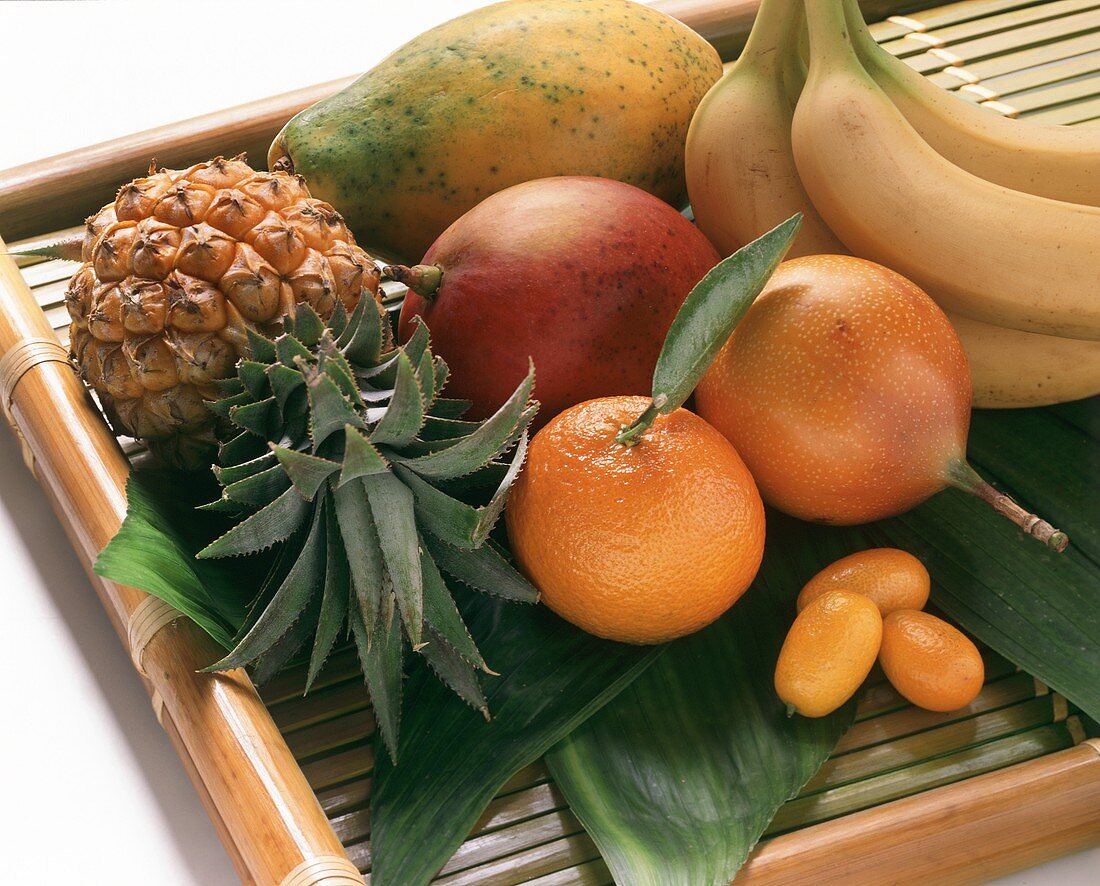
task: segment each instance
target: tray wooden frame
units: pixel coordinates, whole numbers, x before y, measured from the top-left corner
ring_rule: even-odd
[[[758,847],[736,882],[750,884],[796,884],[813,880],[848,884],[897,883],[974,883],[1100,842],[1100,741],[1090,740],[1064,751],[768,840]],[[210,641],[188,622],[178,622],[159,632],[145,649],[143,683],[164,702],[160,716],[240,876],[245,883],[280,884],[306,861],[345,854],[301,771],[243,670],[215,676],[195,673],[215,655]],[[153,155],[164,165],[180,167],[218,153],[234,154],[244,150],[260,161],[274,133],[293,113],[346,84],[334,81],[0,172],[0,233],[13,240],[66,226],[110,200],[118,183],[142,173]],[[25,374],[14,391],[8,413],[30,466],[57,514],[125,646],[127,620],[146,595],[95,576],[90,565],[124,518],[128,461],[73,372],[63,364],[46,361]],[[27,338],[54,336],[51,328],[0,239],[0,354]],[[658,5],[699,30],[728,55],[737,51],[755,11],[757,0],[669,0]],[[294,880],[298,884],[347,884],[348,878],[331,872]],[[872,15],[899,3],[866,3]],[[910,9],[933,4],[909,3]]]

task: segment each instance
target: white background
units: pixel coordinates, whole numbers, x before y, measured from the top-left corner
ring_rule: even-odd
[[[7,721],[0,724],[0,827],[5,883],[33,886],[73,880],[93,886],[215,886],[236,882],[231,867],[88,582],[37,485],[24,468],[10,432],[0,430],[0,572],[4,602],[0,622],[0,670]],[[236,2],[114,2],[92,3],[0,2],[2,124],[0,128],[0,169],[125,134],[303,86],[363,71],[417,32],[484,3],[479,0]],[[1100,850],[1093,850],[1005,879],[1001,884],[1093,884],[1100,878]]]

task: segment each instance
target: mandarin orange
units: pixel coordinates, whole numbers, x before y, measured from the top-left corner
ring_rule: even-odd
[[[844,590],[862,594],[872,600],[878,607],[883,617],[896,610],[903,609],[921,610],[927,602],[930,592],[930,576],[921,561],[907,552],[892,548],[875,548],[854,553],[840,559],[825,567],[809,580],[798,596],[796,605],[799,612],[815,599],[830,590]]]
[[[508,535],[517,560],[554,612],[593,635],[636,644],[660,643],[694,632],[718,618],[743,594],[756,575],[763,553],[765,527],[763,506],[752,477],[731,444],[701,418],[682,408],[657,418],[637,444],[627,448],[614,437],[650,405],[649,398],[622,396],[585,401],[556,416],[532,439],[525,468],[512,491],[506,513]]]

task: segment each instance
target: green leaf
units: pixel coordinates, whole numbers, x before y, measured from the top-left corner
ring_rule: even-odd
[[[309,365],[313,360],[313,355],[302,343],[289,334],[283,334],[275,342],[276,353],[280,362],[285,366],[292,369],[299,369],[299,360]]]
[[[400,460],[423,477],[442,479],[457,477],[473,472],[498,455],[520,436],[533,416],[533,411],[528,410],[529,401],[534,382],[534,366],[530,365],[527,377],[498,411],[475,431],[448,448],[420,457]]]
[[[551,750],[546,759],[571,808],[597,844],[617,883],[723,885],[730,882],[779,807],[816,772],[854,716],[854,700],[826,718],[788,717],[771,680],[780,647],[793,620],[796,594],[818,567],[840,553],[837,544],[790,518],[768,513],[769,549],[757,580],[727,614],[709,628],[671,644],[662,658],[616,699]]]
[[[348,562],[333,510],[326,505],[326,539],[327,549],[324,586],[306,681],[305,694],[309,690],[332,650],[347,616],[351,582]]]
[[[361,484],[350,484],[334,489],[334,498],[336,516],[350,568],[352,585],[357,601],[357,611],[361,612],[365,630],[364,640],[368,641],[378,617],[381,606],[383,579],[382,553],[375,524],[365,490]]]
[[[424,404],[413,366],[408,356],[403,352],[398,355],[397,372],[394,393],[382,417],[375,426],[370,435],[370,439],[373,444],[399,448],[412,442],[424,421]]]
[[[127,480],[127,514],[119,531],[99,555],[93,568],[96,574],[113,581],[143,590],[164,600],[189,617],[225,649],[231,648],[234,630],[245,616],[249,583],[241,580],[239,570],[218,568],[194,558],[195,551],[202,545],[189,530],[201,522],[207,529],[211,518],[197,519],[191,511],[198,499],[210,495],[207,483],[197,482],[186,474],[141,471],[132,473]]]
[[[432,411],[432,415],[441,418],[458,420],[467,412],[472,405],[472,401],[461,399],[450,399],[437,397],[433,404]]]
[[[490,719],[488,704],[473,666],[444,640],[442,636],[430,627],[424,627],[425,642],[418,650],[438,678],[458,696],[486,719]]]
[[[296,305],[293,323],[288,325],[287,331],[295,338],[308,348],[312,348],[316,346],[325,330],[325,325],[314,309],[308,303],[300,302]]]
[[[223,418],[230,418],[231,410],[237,407],[250,404],[254,402],[252,395],[246,391],[241,392],[215,401],[208,402],[207,406],[214,414]]]
[[[419,366],[422,357],[427,351],[429,344],[429,331],[427,326],[419,316],[414,316],[413,321],[414,331],[402,348],[414,366]]]
[[[278,407],[274,397],[269,397],[263,400],[238,406],[231,407],[229,411],[229,419],[239,427],[265,439],[270,439],[273,435],[278,422],[279,414]]]
[[[372,883],[416,886],[429,881],[466,837],[490,800],[511,775],[536,759],[630,683],[661,651],[657,648],[620,645],[592,637],[559,619],[543,607],[507,607],[466,594],[459,608],[483,656],[503,670],[500,676],[485,679],[485,698],[493,716],[491,722],[461,702],[422,665],[413,668],[406,682],[400,765],[395,766],[383,756],[377,761],[371,799],[372,843]]]
[[[222,467],[214,466],[213,471],[219,482],[224,486],[229,486],[242,480],[277,466],[277,460],[264,443],[264,450],[262,454],[255,458],[240,463]],[[249,435],[252,440],[258,439]]]
[[[289,488],[290,482],[285,472],[278,466],[251,475],[224,487],[223,496],[231,501],[254,508],[261,508],[269,504]]]
[[[423,585],[413,496],[409,489],[394,476],[389,473],[367,476],[362,481],[367,493],[386,569],[392,580],[399,611],[410,641],[414,646],[420,643],[423,618]]]
[[[280,411],[285,416],[288,402],[291,396],[304,388],[305,380],[301,372],[278,363],[267,367],[267,373],[269,384],[274,395]]]
[[[310,507],[294,489],[290,488],[269,505],[252,515],[212,542],[195,555],[200,559],[217,558],[257,553],[289,538],[302,523]]]
[[[248,461],[268,455],[266,441],[248,432],[243,432],[221,444],[219,448],[219,461],[222,467],[214,467],[215,473],[226,470],[233,466],[242,464]]]
[[[390,620],[388,624],[381,620],[376,622],[373,634],[368,634],[362,611],[353,609],[350,618],[353,636],[371,698],[371,702],[383,741],[388,751],[390,761],[396,765],[401,715],[403,642],[399,620]],[[354,596],[348,605],[358,607]]]
[[[268,652],[295,625],[317,588],[323,569],[326,551],[324,509],[317,507],[307,536],[301,550],[275,595],[251,628],[230,653],[206,670],[226,670],[247,665]]]
[[[237,366],[238,377],[253,400],[261,400],[271,395],[266,372],[268,368],[264,363],[244,360],[239,362]]]
[[[379,359],[383,338],[382,321],[373,299],[361,298],[353,311],[346,327],[335,342],[352,365],[368,366],[373,364]]]
[[[345,429],[345,440],[344,457],[340,476],[337,485],[342,486],[349,482],[369,475],[383,473],[389,470],[389,465],[371,444],[367,437],[349,424]]]
[[[259,362],[267,364],[273,363],[278,359],[274,342],[251,329],[247,329],[247,336],[252,359]]]
[[[308,379],[307,384],[310,408],[310,434],[314,450],[320,447],[330,435],[350,424],[356,427],[365,427],[362,420],[335,383],[327,376],[318,372]]]
[[[539,597],[537,589],[511,565],[496,548],[491,540],[475,550],[461,550],[427,533],[423,540],[434,560],[444,572],[471,588],[486,594],[521,603],[536,603]]]
[[[660,411],[670,413],[686,401],[724,343],[784,257],[798,232],[802,216],[798,213],[719,263],[694,287],[675,317],[658,358],[653,377],[653,398],[666,397],[667,401]]]
[[[340,463],[283,447],[273,446],[272,450],[279,461],[282,469],[302,497],[308,501],[312,501],[318,490],[328,477],[340,469]]]
[[[463,621],[448,587],[429,553],[422,546],[421,553],[422,573],[424,577],[424,621],[426,626],[443,640],[460,656],[471,665],[483,671],[489,671]]]

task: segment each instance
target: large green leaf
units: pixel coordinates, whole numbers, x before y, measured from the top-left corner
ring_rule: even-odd
[[[96,574],[118,583],[142,589],[166,601],[192,619],[225,649],[233,647],[233,635],[244,619],[256,582],[242,580],[241,567],[238,561],[215,562],[195,560],[195,553],[209,541],[210,533],[225,526],[215,514],[195,515],[194,506],[212,495],[216,487],[211,477],[191,475],[182,484],[177,473],[152,470],[132,472],[127,482],[127,515],[119,531],[98,557],[94,567]]]
[[[543,607],[520,607],[459,592],[461,613],[486,660],[501,670],[501,675],[482,680],[492,720],[467,706],[418,662],[406,683],[399,766],[379,752],[372,797],[372,883],[376,886],[414,886],[428,882],[466,837],[490,799],[514,772],[535,760],[618,693],[659,655],[660,648],[625,646],[598,639],[563,622]]]
[[[854,701],[824,719],[788,717],[772,686],[772,675],[780,647],[795,614],[794,601],[801,586],[821,566],[841,553],[835,541],[792,519],[770,513],[765,561],[754,584],[725,616],[705,630],[670,645],[664,655],[616,699],[550,751],[546,761],[576,815],[594,839],[617,882],[631,886],[728,885],[782,803],[794,796],[824,761],[854,714]]]

